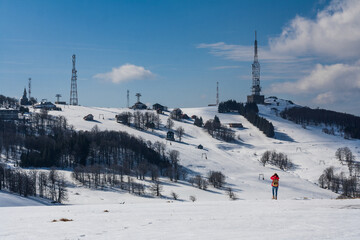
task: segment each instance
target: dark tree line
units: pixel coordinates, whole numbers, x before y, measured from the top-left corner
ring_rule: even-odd
[[[38,196],[42,198],[46,198],[56,202],[60,203],[67,199],[67,191],[64,176],[53,169],[47,172],[43,171],[27,171],[16,169],[7,168],[3,165],[0,165],[0,190],[7,190],[25,197],[34,196]]]
[[[274,150],[275,151],[271,151],[267,150],[269,151],[264,152],[260,160],[264,167],[266,164],[270,164],[278,167],[282,170],[286,170],[290,169],[294,167],[294,165],[287,155],[283,153],[278,153]]]
[[[5,154],[6,158],[20,159],[20,166],[25,167],[68,167],[72,168],[81,165],[103,164],[109,166],[115,164],[125,166],[132,171],[138,167],[141,163],[145,162],[156,166],[163,171],[171,165],[170,160],[166,154],[162,150],[157,152],[156,144],[153,148],[151,143],[137,137],[130,135],[126,132],[108,131],[100,131],[95,126],[92,131],[75,131],[72,126],[68,125],[65,117],[52,117],[45,113],[41,114],[33,114],[30,119],[23,119],[16,121],[0,121],[0,152]]]
[[[0,106],[15,108],[17,108],[19,104],[19,103],[18,99],[14,98],[8,97],[5,96],[0,94]]]
[[[281,117],[285,118],[298,124],[302,124],[306,125],[311,124],[322,124],[336,126],[342,131],[344,132],[345,137],[349,137],[353,138],[360,139],[360,117],[349,114],[343,113],[322,109],[313,109],[306,107],[294,107],[292,108],[286,109],[280,113]]]
[[[229,100],[225,102],[221,102],[218,107],[218,112],[220,113],[237,112],[244,117],[261,131],[268,137],[274,137],[275,133],[273,124],[266,119],[258,115],[259,110],[256,104],[257,103],[247,103],[244,105],[243,103],[239,103],[233,100]]]

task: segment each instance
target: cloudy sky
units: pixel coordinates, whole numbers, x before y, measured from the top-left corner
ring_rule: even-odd
[[[64,101],[69,102],[71,73],[71,56],[76,53],[77,59],[79,104],[91,106],[126,107],[126,90],[130,91],[130,101],[135,102],[135,93],[140,92],[144,103],[152,104],[157,102],[172,107],[192,107],[205,106],[216,101],[216,81],[220,84],[220,100],[233,99],[244,102],[251,89],[251,65],[253,58],[254,31],[257,31],[259,46],[259,59],[261,66],[261,81],[263,93],[267,96],[274,95],[307,106],[325,108],[360,115],[360,1],[355,0],[335,1],[314,0],[290,1],[285,0],[273,1],[264,0],[254,1],[199,1],[193,0],[163,1],[34,1],[0,0],[0,94],[20,97],[29,77],[32,77],[32,93],[38,100],[45,99],[54,101],[57,93],[61,94]]]

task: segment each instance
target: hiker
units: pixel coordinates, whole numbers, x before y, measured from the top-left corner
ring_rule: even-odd
[[[270,179],[272,180],[272,185],[271,183],[272,189],[272,191],[273,197],[271,198],[277,200],[277,195],[279,184],[279,177],[276,172]]]

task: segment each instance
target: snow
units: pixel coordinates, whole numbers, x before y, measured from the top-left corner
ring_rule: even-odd
[[[238,200],[230,201],[225,193],[225,189],[215,189],[201,190],[184,181],[174,182],[161,178],[163,189],[161,198],[152,196],[149,192],[142,198],[115,188],[89,189],[73,180],[69,171],[62,171],[67,178],[69,198],[63,206],[35,206],[43,203],[0,192],[0,214],[5,217],[0,218],[0,239],[178,239],[244,239],[267,239],[271,238],[284,239],[358,239],[360,232],[356,225],[359,220],[360,200],[334,200],[338,195],[328,190],[320,188],[316,183],[325,168],[335,166],[335,173],[344,172],[348,174],[348,168],[340,163],[334,157],[336,148],[348,146],[358,160],[360,156],[360,140],[346,140],[339,136],[333,136],[322,133],[320,126],[309,126],[305,129],[278,116],[274,108],[280,111],[285,108],[296,106],[283,99],[267,99],[268,105],[259,105],[260,115],[272,122],[275,128],[275,138],[268,138],[243,117],[235,113],[221,114],[217,112],[217,107],[181,108],[189,116],[196,115],[203,118],[204,122],[218,116],[222,124],[235,123],[242,123],[245,128],[234,128],[237,140],[231,144],[213,138],[202,129],[194,126],[192,120],[180,122],[176,121],[174,129],[181,126],[186,130],[181,143],[165,141],[167,129],[163,128],[153,131],[141,131],[115,122],[115,115],[125,111],[133,112],[133,110],[121,108],[107,108],[59,105],[63,111],[52,111],[48,113],[57,116],[65,116],[70,124],[77,130],[90,130],[96,125],[102,130],[124,131],[152,142],[159,141],[165,143],[168,150],[178,150],[180,154],[180,164],[187,168],[192,175],[199,174],[205,176],[210,170],[223,172],[226,177],[227,187],[233,188]],[[262,166],[258,161],[265,150],[275,150],[286,154],[297,167],[286,172],[270,165]],[[280,176],[279,201],[271,200],[270,177],[275,171]],[[95,121],[86,121],[82,118],[88,114],[92,114]],[[179,201],[171,200],[171,191],[179,195]],[[74,219],[68,222],[51,222],[62,218]],[[166,123],[169,113],[161,116],[162,124]],[[196,196],[196,203],[189,200],[191,195]],[[199,144],[204,145],[204,150],[196,149]],[[148,178],[143,184],[151,185]],[[259,178],[259,174],[264,174],[265,179]]]
[[[19,207],[32,206],[36,206],[49,205],[45,203],[47,202],[36,198],[27,198],[15,195],[7,192],[1,191],[0,192],[0,207]]]
[[[0,218],[0,239],[132,239],[196,239],[200,240],[223,239],[320,239],[358,239],[360,235],[360,229],[358,229],[360,200],[281,200],[277,201],[265,200],[247,201],[230,201],[182,203],[175,202],[165,203],[156,203],[85,205],[42,207],[0,208],[0,215],[5,217]],[[73,220],[66,222],[58,221],[62,218]]]

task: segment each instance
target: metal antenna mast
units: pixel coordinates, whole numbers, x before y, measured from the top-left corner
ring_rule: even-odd
[[[129,108],[129,90],[127,90],[127,108]]]
[[[140,93],[136,93],[136,95],[135,95],[137,98],[137,102],[141,102],[140,101],[141,94]]]
[[[75,53],[72,57],[73,68],[72,69],[71,87],[70,98],[70,105],[78,105],[78,101],[77,86],[77,71],[75,67],[76,58]]]
[[[258,61],[257,41],[256,31],[255,30],[255,34],[254,51],[254,61],[252,65],[252,94],[255,95],[260,95],[261,88],[260,85],[260,65]]]
[[[217,107],[219,104],[219,82],[217,82],[217,89],[216,102]]]
[[[29,78],[28,89],[29,101],[31,98],[31,78]]]

